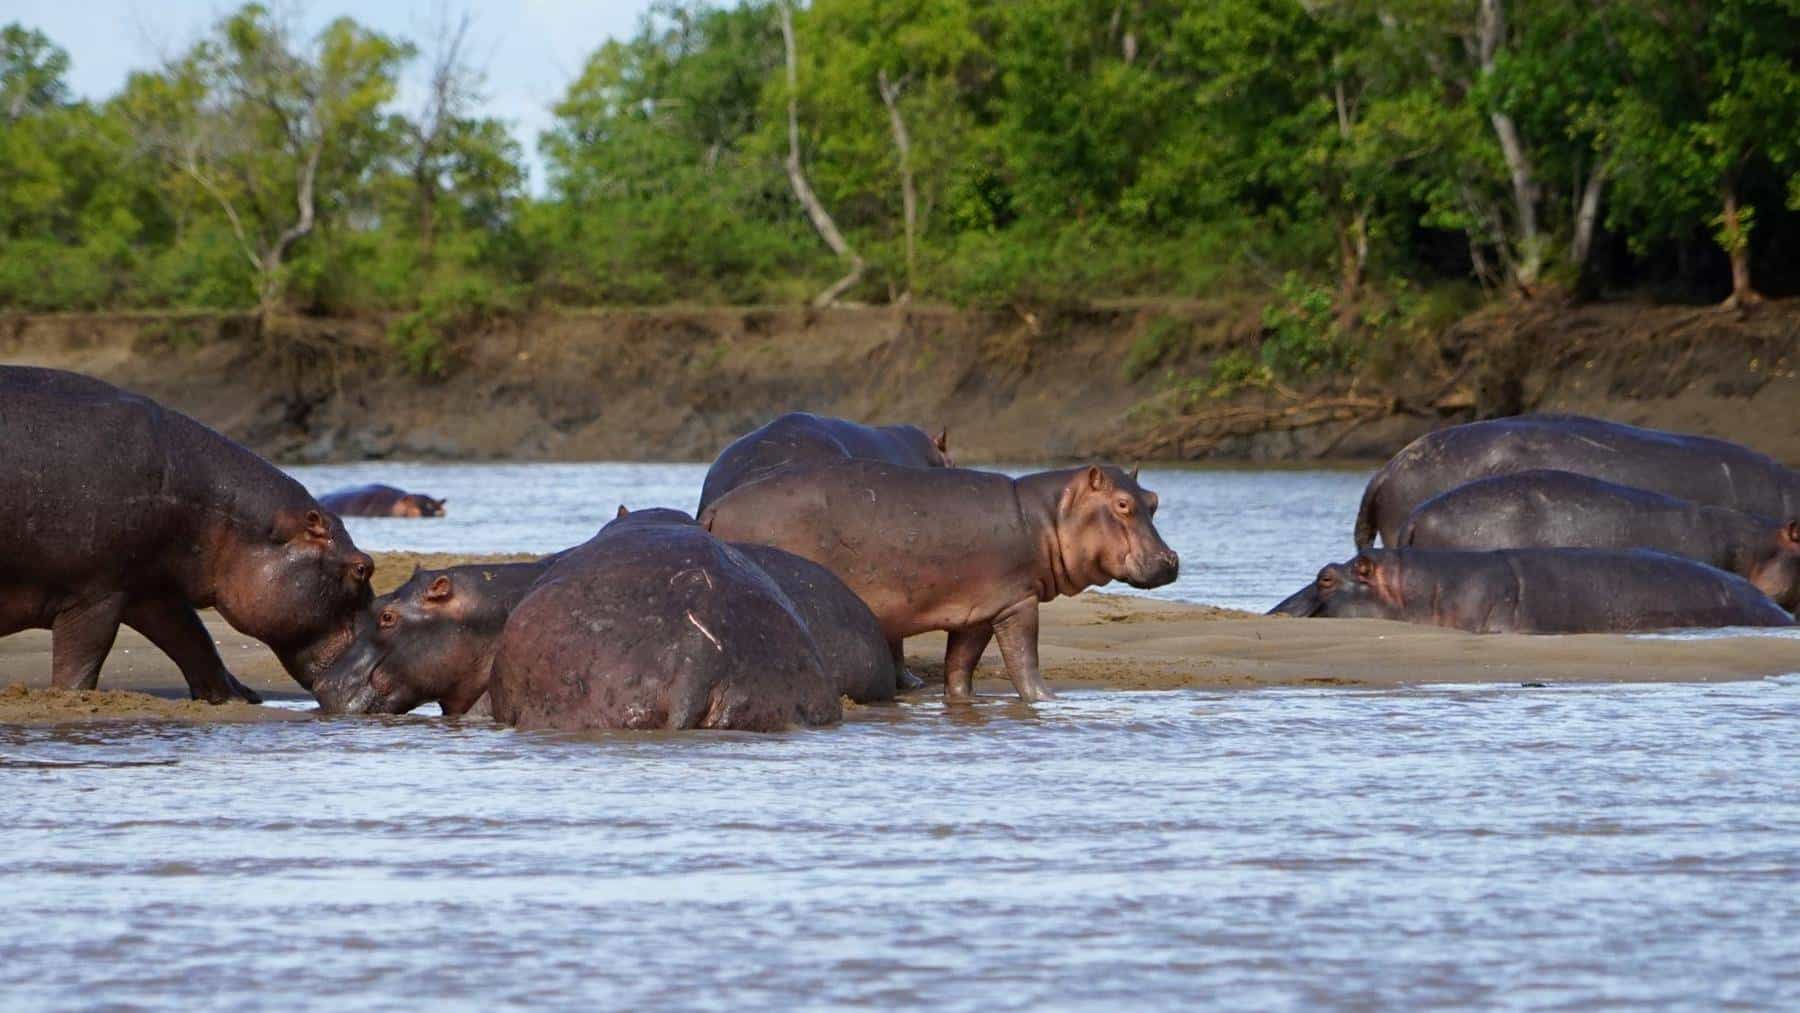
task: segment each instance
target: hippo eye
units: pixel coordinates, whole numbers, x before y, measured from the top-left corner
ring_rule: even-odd
[[[351,576],[354,581],[359,582],[368,579],[368,565],[363,562],[359,561],[352,564],[350,571]]]
[[[1133,504],[1130,498],[1126,497],[1122,497],[1116,501],[1115,506],[1117,510],[1120,514],[1129,516],[1132,512]]]
[[[396,625],[398,621],[398,615],[393,609],[385,609],[378,615],[378,622],[381,628],[385,629],[390,628]]]

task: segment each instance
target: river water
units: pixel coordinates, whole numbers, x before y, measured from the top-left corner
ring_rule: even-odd
[[[1800,1000],[1800,676],[1712,685],[1125,692],[1075,691],[1036,707],[999,697],[952,709],[936,698],[853,710],[841,727],[770,736],[725,734],[557,736],[421,716],[229,725],[123,723],[0,729],[0,1008],[343,1008],[511,1006],[713,1009],[884,1006],[940,1009],[1639,1006],[1794,1008]],[[1182,581],[1160,594],[1261,609],[1346,555],[1362,473],[1152,470],[1143,479],[1163,497],[1159,525],[1184,558]],[[692,506],[702,468],[686,465],[380,466],[300,469],[314,490],[378,479],[449,497],[446,521],[351,521],[358,543],[373,550],[553,550],[585,539],[619,504]]]
[[[346,521],[353,538],[365,550],[405,550],[439,552],[551,552],[585,541],[623,505],[633,508],[666,506],[695,511],[706,464],[613,463],[447,464],[369,462],[290,469],[314,494],[378,481],[448,499],[448,517],[428,521],[356,518]],[[1139,481],[1160,496],[1157,528],[1182,557],[1181,575],[1174,584],[1145,593],[1158,597],[1208,603],[1264,611],[1312,579],[1323,565],[1353,556],[1352,525],[1368,472],[1339,470],[1247,470],[1145,467]],[[1107,590],[1138,594],[1117,583]],[[1003,468],[1012,475],[1033,469]]]

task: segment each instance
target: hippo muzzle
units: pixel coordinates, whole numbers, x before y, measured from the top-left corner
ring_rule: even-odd
[[[1158,550],[1147,553],[1135,560],[1130,574],[1125,577],[1125,582],[1136,589],[1152,589],[1172,583],[1179,576],[1179,556],[1175,551],[1165,546]]]
[[[1273,607],[1267,614],[1272,615],[1285,615],[1299,617],[1312,617],[1318,614],[1323,606],[1323,600],[1319,594],[1316,583],[1308,585]]]

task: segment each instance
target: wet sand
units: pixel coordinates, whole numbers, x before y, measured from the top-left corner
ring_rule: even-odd
[[[1800,671],[1800,638],[1758,635],[1692,640],[1645,639],[1613,635],[1534,637],[1510,635],[1483,636],[1376,620],[1315,620],[1265,616],[1218,608],[1091,592],[1044,606],[1039,643],[1043,670],[1052,687],[1134,690],[1292,686],[1394,687],[1436,683],[1598,683],[1697,682],[1752,679]],[[191,720],[253,720],[265,710],[241,706],[214,708],[180,701],[186,687],[173,663],[134,632],[123,629],[101,676],[102,692],[58,702],[13,690],[0,694],[0,724],[149,716]],[[265,648],[209,612],[203,614],[228,665],[243,682],[272,699],[308,699]],[[0,685],[48,686],[51,637],[47,631],[28,631],[0,639]],[[434,568],[465,562],[519,560],[530,556],[453,556],[442,554],[377,553],[376,590],[392,590],[418,566]],[[922,677],[941,682],[943,635],[935,634],[908,640],[909,665]],[[1009,693],[992,646],[978,673],[978,693]]]

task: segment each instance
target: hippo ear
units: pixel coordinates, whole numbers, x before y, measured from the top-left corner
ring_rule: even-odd
[[[307,512],[304,518],[304,529],[306,534],[322,539],[329,538],[329,532],[322,514],[319,509],[312,509]]]
[[[1134,482],[1138,481],[1140,466],[1138,463],[1134,463],[1128,473],[1129,478]]]
[[[620,504],[614,519],[626,517],[630,512],[625,505]]]
[[[933,440],[934,445],[941,454],[948,454],[947,427],[943,427]]]
[[[1086,470],[1085,476],[1087,488],[1097,491],[1105,490],[1108,484],[1105,474],[1098,466],[1090,465]]]
[[[1374,577],[1374,564],[1367,556],[1358,556],[1354,561],[1352,568],[1352,574],[1358,581],[1366,583]]]
[[[440,575],[433,580],[426,590],[425,599],[432,602],[439,602],[449,599],[452,595],[452,582],[450,577],[446,575]]]
[[[1800,551],[1800,520],[1790,520],[1783,528],[1781,534],[1782,539],[1788,548]]]

